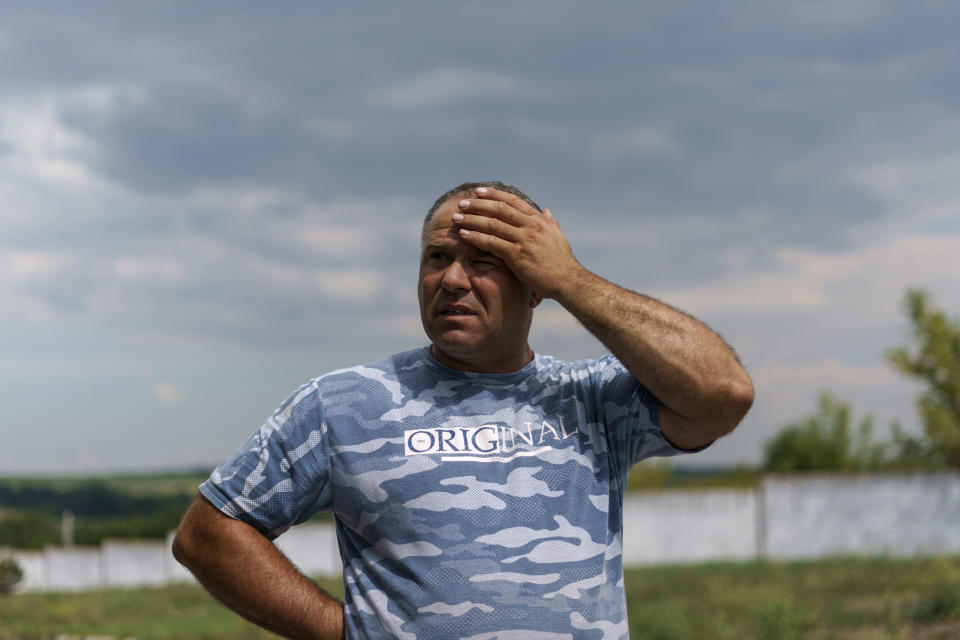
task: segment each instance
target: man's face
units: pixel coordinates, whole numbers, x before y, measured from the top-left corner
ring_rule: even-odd
[[[423,237],[419,274],[418,296],[424,329],[434,346],[434,356],[444,364],[453,368],[482,372],[507,372],[520,369],[529,360],[530,352],[527,342],[533,308],[540,301],[496,256],[476,249],[461,239],[451,217],[457,210],[458,201],[473,194],[462,194],[451,198],[441,205],[430,220]]]

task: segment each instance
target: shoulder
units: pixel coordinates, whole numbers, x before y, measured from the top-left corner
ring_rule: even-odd
[[[333,370],[313,378],[311,382],[321,385],[344,380],[354,380],[368,378],[376,379],[385,376],[399,376],[423,366],[422,360],[420,356],[421,349],[414,349],[382,358],[374,361]]]
[[[317,377],[306,383],[315,389],[318,396],[326,400],[345,394],[355,395],[358,390],[377,393],[384,393],[390,396],[396,401],[403,395],[404,380],[417,377],[419,371],[423,369],[422,349],[416,349],[399,353],[371,362],[334,370]]]

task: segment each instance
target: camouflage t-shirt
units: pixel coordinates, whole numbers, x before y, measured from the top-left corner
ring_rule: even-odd
[[[540,355],[520,371],[506,374],[480,374],[447,369],[422,348],[315,378],[297,390],[233,456],[224,462],[199,489],[223,513],[249,523],[271,538],[322,510],[334,513],[344,572],[347,638],[511,640],[614,639],[628,636],[622,570],[622,494],[629,470],[641,458],[677,454],[658,429],[658,402],[614,357],[571,363]]]

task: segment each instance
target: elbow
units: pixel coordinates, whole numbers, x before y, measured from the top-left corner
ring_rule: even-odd
[[[744,418],[753,404],[755,397],[755,390],[752,380],[747,372],[741,368],[738,373],[729,377],[724,393],[724,413],[726,429],[725,433],[731,432]]]
[[[175,533],[172,545],[172,553],[175,560],[185,567],[190,568],[193,555],[192,551],[194,547],[191,542],[191,535],[185,522],[181,522]]]
[[[193,571],[198,561],[208,549],[203,548],[210,543],[204,538],[209,536],[210,529],[204,517],[205,510],[202,508],[206,506],[200,497],[193,502],[184,515],[174,535],[172,543],[172,553],[175,560],[182,565]]]
[[[732,375],[716,377],[711,385],[706,385],[700,392],[701,401],[695,413],[683,415],[661,403],[661,430],[669,442],[679,450],[690,451],[699,449],[732,432],[745,416],[754,402],[754,390],[752,381],[742,368]]]
[[[729,434],[738,426],[753,405],[755,395],[753,383],[748,374],[742,368],[726,377],[711,391],[709,408],[703,415],[704,429],[710,432],[712,441]]]
[[[214,555],[209,540],[205,540],[203,535],[196,525],[185,520],[180,525],[175,532],[172,544],[172,555],[177,562],[191,572],[199,579]]]

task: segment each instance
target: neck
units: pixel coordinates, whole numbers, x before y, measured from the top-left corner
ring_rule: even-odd
[[[442,364],[453,369],[477,373],[510,373],[518,371],[531,362],[534,357],[534,353],[528,344],[524,344],[522,353],[508,359],[493,362],[480,359],[460,359],[443,352],[434,342],[428,349],[431,355]]]

